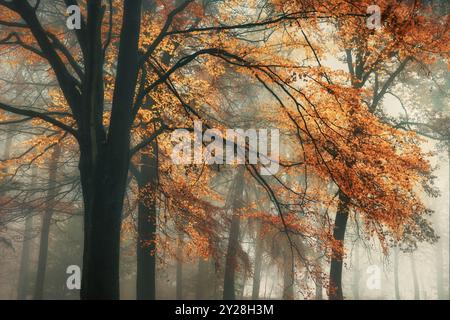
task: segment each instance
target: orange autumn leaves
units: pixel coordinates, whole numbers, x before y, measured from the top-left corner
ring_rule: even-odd
[[[259,87],[260,97],[254,107],[256,119],[283,132],[285,151],[280,162],[286,165],[281,174],[291,178],[283,184],[274,179],[269,182],[282,206],[286,221],[266,212],[259,214],[274,225],[286,227],[326,245],[331,244],[330,227],[322,221],[321,210],[325,207],[337,208],[333,193],[327,189],[330,185],[339,188],[351,198],[351,208],[363,218],[369,234],[377,234],[381,237],[380,225],[400,234],[403,226],[411,221],[412,214],[425,214],[419,195],[431,172],[427,156],[419,147],[420,140],[413,134],[391,128],[372,114],[364,102],[367,92],[353,88],[347,83],[348,73],[320,65],[317,61],[337,52],[337,48],[329,48],[319,36],[329,36],[333,31],[339,40],[333,39],[340,47],[355,46],[364,47],[369,56],[363,70],[384,69],[394,53],[402,59],[411,56],[428,63],[436,59],[435,54],[448,51],[448,41],[445,26],[392,1],[380,1],[379,5],[385,14],[386,28],[376,33],[365,28],[365,10],[370,1],[272,1],[275,16],[298,13],[298,19],[281,20],[247,33],[237,29],[185,32],[174,32],[220,25],[242,25],[270,18],[270,10],[262,10],[258,1],[233,1],[222,2],[211,8],[204,8],[200,2],[193,2],[175,18],[171,29],[150,57],[150,63],[138,74],[143,84],[152,84],[159,76],[154,69],[164,72],[185,56],[202,49],[219,48],[239,58],[204,55],[197,58],[186,67],[172,74],[168,82],[161,85],[147,96],[152,106],[140,109],[133,127],[133,143],[149,137],[162,123],[172,128],[191,126],[194,119],[203,118],[210,126],[225,127],[232,123],[234,114],[226,107],[230,103],[227,93],[235,93],[247,82]],[[189,250],[202,256],[215,255],[220,248],[219,237],[223,226],[221,205],[223,201],[219,192],[211,187],[211,182],[218,174],[213,168],[202,166],[190,168],[174,166],[170,160],[170,134],[164,133],[159,137],[160,157],[159,206],[163,208],[160,227],[180,230],[188,235]],[[143,52],[157,38],[174,6],[158,0],[156,12],[144,12],[139,49]],[[119,31],[116,23],[111,30],[111,42],[105,56],[105,101],[108,106],[114,87],[114,70],[117,53],[116,42]],[[59,93],[49,93],[57,111],[67,111]],[[24,43],[35,46],[29,32],[22,28],[14,28]],[[64,41],[63,25],[48,25],[48,30]],[[35,65],[43,60],[22,47],[20,57],[31,56]],[[2,7],[2,20],[17,21],[16,17]],[[337,24],[337,29],[323,27],[319,22],[325,19]],[[121,5],[114,5],[114,21],[121,19]],[[102,38],[107,39],[110,29],[105,17]],[[80,48],[70,47],[75,57],[81,62]],[[40,144],[51,144],[55,139],[38,137]],[[244,91],[233,97],[240,103],[246,96]],[[145,196],[134,193],[133,201],[145,201]],[[360,42],[354,36],[355,30],[366,35]],[[107,107],[102,117],[107,128],[109,112]],[[174,87],[181,94],[182,100],[172,92]],[[1,30],[2,36],[8,36],[6,28]],[[198,114],[187,110],[186,103]],[[133,163],[139,167],[139,159],[133,159]],[[61,120],[71,124],[71,117]],[[301,30],[313,39],[307,40]],[[67,63],[66,57],[59,51],[62,59]],[[171,243],[162,238],[161,243]]]

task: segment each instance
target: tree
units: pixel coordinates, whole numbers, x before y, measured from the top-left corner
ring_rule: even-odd
[[[228,240],[228,247],[225,259],[225,267],[223,300],[236,300],[235,283],[235,273],[238,263],[239,236],[240,232],[240,221],[239,210],[243,208],[244,174],[244,170],[240,169],[236,173],[233,182],[233,187],[230,188],[233,195],[231,198],[231,210],[232,214],[231,218],[231,222]]]
[[[156,244],[156,223],[157,219],[156,208],[156,189],[158,174],[158,162],[157,157],[153,156],[158,153],[152,149],[157,149],[157,143],[151,143],[151,150],[141,152],[141,167],[137,179],[139,187],[139,194],[142,196],[138,206],[138,230],[137,253],[137,275],[136,279],[137,299],[155,299]]]
[[[379,34],[371,35],[371,31],[366,29],[364,34],[354,35],[345,27],[349,27],[345,23],[341,26],[340,35],[346,54],[346,59],[351,79],[352,87],[357,88],[363,88],[373,75],[373,92],[368,98],[368,109],[371,113],[381,115],[383,111],[379,111],[379,106],[384,97],[398,77],[405,69],[407,65],[413,62],[420,63],[424,61],[433,61],[433,57],[444,53],[446,37],[442,32],[440,22],[433,23],[433,18],[425,17],[422,10],[426,10],[416,2],[413,7],[387,4],[385,8],[380,4],[384,16],[383,29]],[[339,197],[340,203],[337,210],[334,234],[335,239],[343,243],[349,210],[352,200],[341,191]],[[335,291],[330,292],[333,299],[343,299],[341,280],[342,274],[342,246],[334,254],[339,258],[331,260],[330,281],[336,287]],[[421,31],[425,33],[434,32],[437,36],[432,42],[422,34],[410,35],[411,27],[417,27],[422,24]],[[412,39],[404,40],[409,37],[413,38],[415,43],[420,43],[419,49],[412,48],[409,44]],[[434,50],[431,55],[427,51],[426,46],[433,46]],[[393,68],[392,72],[386,72],[389,68]],[[394,36],[398,34],[402,37],[400,39]],[[392,62],[393,58],[399,62]],[[382,77],[386,78],[383,84]],[[407,15],[405,10],[410,10]],[[399,22],[398,16],[402,16]],[[352,23],[351,19],[347,23]]]
[[[262,233],[262,226],[259,220],[256,227],[257,229],[255,241],[256,242],[255,246],[254,267],[254,273],[252,291],[252,300],[258,300],[260,294],[261,276],[263,248]]]
[[[38,266],[34,296],[34,300],[42,300],[44,295],[44,287],[48,253],[48,249],[49,237],[51,222],[55,205],[55,201],[58,190],[56,183],[58,167],[58,162],[61,155],[61,150],[58,144],[53,151],[48,170],[49,172],[49,188],[46,201],[46,208],[41,219],[42,225],[39,246]]]
[[[108,298],[117,299],[119,294],[118,281],[119,242],[121,214],[128,170],[133,99],[139,64],[138,49],[141,9],[141,1],[125,1],[123,5],[123,18],[111,115],[110,125],[107,134],[103,125],[104,95],[104,81],[103,72],[104,50],[101,37],[103,14],[104,10],[100,1],[90,1],[87,5],[87,23],[83,22],[83,29],[75,32],[82,52],[84,68],[80,67],[76,60],[55,35],[46,29],[40,21],[37,14],[38,6],[34,7],[26,1],[1,2],[2,9],[19,18],[12,25],[27,29],[40,49],[33,50],[49,63],[77,124],[75,128],[43,113],[2,104],[1,109],[30,118],[39,118],[73,135],[79,144],[80,152],[80,173],[82,185],[85,211],[85,247],[83,263],[83,285],[81,294],[83,298]],[[62,48],[64,58],[69,59],[78,76],[70,72],[59,52]],[[68,1],[69,5],[77,2]]]
[[[119,298],[118,277],[119,241],[122,209],[130,158],[135,152],[149,144],[166,127],[160,126],[153,136],[130,147],[130,138],[133,122],[146,97],[161,84],[168,84],[171,92],[180,102],[185,109],[190,109],[183,99],[170,84],[170,76],[200,56],[208,55],[225,60],[238,58],[219,48],[204,48],[184,56],[167,70],[160,70],[157,64],[151,66],[153,81],[147,86],[143,68],[165,39],[177,35],[190,35],[195,29],[174,29],[174,18],[189,7],[197,14],[198,6],[191,5],[194,1],[185,1],[175,8],[166,6],[166,20],[160,29],[152,30],[152,41],[140,48],[142,1],[124,1],[122,5],[105,8],[100,0],[83,3],[84,15],[81,19],[81,29],[62,33],[70,38],[70,48],[52,29],[62,27],[49,21],[40,21],[40,13],[50,2],[38,2],[35,7],[27,1],[0,1],[5,36],[1,43],[5,46],[17,46],[49,65],[67,104],[67,110],[63,113],[54,113],[1,103],[0,109],[29,119],[38,118],[72,135],[78,144],[80,155],[79,166],[85,212],[85,227],[82,299],[105,298],[115,299]],[[281,14],[275,19],[268,19],[242,26],[250,28],[278,23],[292,19],[292,15]],[[226,27],[216,25],[199,28],[198,32],[240,29],[239,25]],[[78,5],[75,0],[54,4],[62,16],[66,5]],[[110,23],[115,12],[123,18],[120,28]],[[111,80],[107,68],[115,69]],[[109,84],[114,90],[104,90]],[[139,73],[142,81],[138,84]],[[112,36],[118,32],[118,38]],[[111,19],[104,19],[108,14]]]
[[[268,110],[260,116],[284,133],[291,153],[280,155],[280,172],[269,178],[260,175],[261,165],[245,164],[245,175],[256,180],[272,202],[279,218],[265,217],[282,230],[289,244],[310,273],[317,277],[317,270],[297,245],[298,237],[312,247],[331,251],[333,284],[339,281],[344,253],[344,228],[351,213],[364,214],[366,231],[382,238],[384,229],[398,233],[404,223],[413,223],[411,208],[417,208],[417,216],[426,212],[414,189],[429,176],[430,169],[414,135],[390,127],[374,116],[372,109],[378,105],[393,79],[385,73],[379,75],[385,81],[369,106],[364,103],[367,97],[359,81],[373,79],[373,67],[379,68],[377,56],[383,58],[383,67],[393,62],[388,59],[397,49],[401,65],[411,56],[425,58],[434,54],[424,54],[429,47],[445,48],[445,38],[435,42],[427,40],[427,34],[442,32],[442,26],[431,24],[413,12],[414,32],[404,33],[412,24],[395,22],[408,9],[405,5],[392,6],[382,1],[389,23],[385,33],[373,34],[370,39],[382,44],[404,36],[403,44],[412,39],[425,47],[390,46],[351,66],[356,73],[349,86],[347,76],[322,66],[320,48],[308,34],[320,34],[319,20],[343,25],[342,31],[359,28],[366,18],[367,0],[350,4],[346,1],[257,1],[250,3],[210,1],[200,3],[192,0],[144,3],[155,10],[142,11],[143,0],[126,0],[119,4],[100,0],[84,1],[40,1],[33,3],[16,0],[0,2],[1,48],[17,48],[19,54],[33,54],[30,63],[50,67],[50,75],[57,83],[58,106],[19,106],[6,101],[0,103],[5,122],[37,119],[77,146],[84,208],[84,242],[82,298],[119,299],[119,246],[125,194],[130,189],[129,171],[152,169],[147,179],[138,180],[140,211],[138,249],[150,271],[145,277],[142,298],[154,298],[154,274],[155,256],[144,255],[153,247],[140,248],[141,241],[158,242],[157,227],[162,229],[174,224],[175,218],[157,222],[156,211],[164,205],[168,216],[180,213],[189,219],[190,224],[179,228],[204,256],[216,255],[220,248],[218,220],[204,213],[213,206],[201,197],[209,192],[206,184],[193,187],[189,180],[209,181],[215,170],[203,170],[202,165],[174,168],[170,163],[170,133],[179,128],[192,131],[194,121],[203,120],[205,128],[224,127],[232,123],[223,104],[234,105],[240,97],[229,99],[226,93],[237,87],[221,88],[225,76],[257,86],[266,94],[260,101]],[[225,278],[234,281],[235,253],[239,240],[239,216],[232,218]],[[82,9],[81,30],[65,30],[64,13],[67,5],[80,5]],[[314,215],[323,205],[339,207],[332,240],[329,223]],[[329,184],[339,196],[338,200],[320,188]],[[226,296],[234,297],[233,282],[225,283]],[[302,48],[309,48],[303,60],[291,53]],[[362,41],[363,54],[373,49],[368,41]],[[286,182],[279,178],[283,175],[296,176],[296,181]],[[185,190],[196,188],[197,195]],[[157,159],[157,166],[148,166]],[[345,38],[347,44],[354,40]],[[395,211],[393,217],[386,214]]]

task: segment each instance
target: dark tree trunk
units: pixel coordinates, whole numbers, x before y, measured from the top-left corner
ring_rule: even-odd
[[[83,110],[80,123],[80,169],[85,209],[85,234],[81,299],[119,299],[119,276],[120,234],[123,202],[126,189],[129,165],[130,133],[132,118],[132,110],[137,78],[139,61],[138,50],[142,4],[142,0],[125,0],[119,50],[116,80],[114,90],[110,124],[106,138],[101,123],[103,95],[103,76],[102,43],[100,37],[100,21],[102,17],[101,1],[93,0],[88,2],[88,57],[85,67],[86,78],[84,84]]]
[[[84,248],[83,269],[83,275],[81,295],[81,299],[119,299],[119,270],[121,217],[123,201],[123,197],[125,192],[125,181],[118,176],[126,177],[126,170],[121,168],[115,173],[110,172],[99,175],[95,180],[96,183],[101,184],[93,189],[93,198],[90,209],[86,213],[85,232],[87,232]],[[99,182],[103,180],[104,183]]]
[[[252,299],[255,300],[259,299],[260,288],[261,278],[262,256],[263,252],[263,242],[261,239],[261,234],[262,226],[260,221],[258,221],[257,230],[255,250],[254,267],[254,272],[252,292]]]
[[[399,248],[396,246],[394,249],[394,278],[395,290],[395,294],[396,300],[400,300],[401,299],[400,295],[399,282]]]
[[[342,279],[343,260],[344,246],[344,242],[345,234],[349,212],[349,199],[346,195],[339,191],[339,203],[336,215],[335,223],[333,233],[334,238],[338,244],[336,248],[333,248],[332,255],[330,270],[330,279],[329,290],[328,295],[330,300],[343,300]]]
[[[36,279],[36,283],[34,295],[34,300],[39,300],[43,299],[45,278],[46,268],[47,264],[48,248],[49,236],[51,221],[56,203],[55,199],[57,195],[58,191],[56,183],[57,171],[57,167],[61,151],[58,144],[54,148],[49,167],[49,180],[46,201],[46,208],[42,218],[42,223],[39,248],[38,265]]]
[[[243,187],[244,183],[243,178],[244,172],[244,168],[239,168],[233,183],[233,195],[232,216],[229,234],[228,247],[226,256],[225,267],[223,300],[236,300],[235,279],[235,272],[237,265],[237,252],[239,244],[240,222],[240,218],[238,210],[243,206]]]
[[[142,300],[154,300],[156,296],[156,277],[156,232],[157,222],[156,199],[156,189],[158,177],[158,160],[157,156],[158,148],[156,142],[151,144],[151,149],[141,153],[141,171],[138,179],[139,189],[139,194],[144,196],[139,203],[138,214],[138,232],[137,255],[137,276],[136,281],[137,295],[137,299]],[[151,152],[150,155],[147,151]]]
[[[224,283],[224,287],[223,300],[236,300],[235,291],[235,273],[237,265],[237,248],[239,241],[240,222],[240,218],[238,214],[233,214],[230,228],[228,248],[227,252],[225,266]]]

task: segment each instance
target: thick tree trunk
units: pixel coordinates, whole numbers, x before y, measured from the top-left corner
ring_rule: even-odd
[[[258,221],[257,230],[255,250],[254,265],[254,272],[252,292],[252,300],[257,300],[260,298],[259,297],[261,278],[262,256],[263,252],[263,241],[261,240],[261,236],[262,226],[260,221]]]
[[[420,293],[419,282],[416,267],[414,256],[411,252],[410,257],[411,267],[413,279],[414,291],[414,300],[420,300]]]
[[[145,197],[139,202],[138,215],[138,232],[137,255],[137,276],[136,281],[137,295],[137,299],[142,300],[154,300],[156,296],[156,233],[157,221],[156,198],[156,189],[158,177],[158,160],[157,156],[158,148],[156,142],[151,144],[151,149],[141,153],[141,169],[138,181],[139,187],[139,194]],[[147,151],[152,153],[151,155]]]
[[[395,296],[396,300],[400,300],[401,299],[400,295],[399,282],[399,249],[397,245],[394,249],[394,278],[395,292]]]
[[[243,178],[244,172],[244,168],[239,168],[233,184],[233,201],[232,210],[233,216],[232,216],[229,234],[228,247],[226,256],[225,267],[223,300],[236,300],[235,283],[235,272],[237,265],[237,252],[239,244],[240,222],[240,217],[238,211],[243,206],[243,187],[244,183]]]
[[[80,127],[80,169],[85,209],[85,234],[81,299],[119,299],[119,276],[120,234],[123,202],[126,189],[129,165],[130,133],[133,103],[137,79],[139,59],[138,50],[142,4],[142,0],[124,0],[124,8],[117,68],[110,123],[106,139],[101,129],[102,111],[101,104],[103,100],[102,55],[102,45],[99,33],[99,23],[102,17],[101,1],[93,0],[88,2],[89,19],[87,23],[88,37],[88,60],[85,67],[87,69],[84,90],[82,119]]]
[[[339,203],[336,215],[335,223],[333,233],[334,238],[337,242],[337,247],[333,248],[332,252],[332,256],[330,270],[330,281],[328,293],[330,300],[343,300],[342,279],[343,260],[344,248],[344,242],[345,234],[349,212],[349,199],[346,195],[339,191]]]
[[[81,299],[119,299],[119,273],[120,239],[121,219],[123,200],[123,195],[125,191],[125,182],[114,174],[110,173],[105,173],[94,179],[99,185],[102,177],[106,183],[110,177],[110,182],[96,187],[93,192],[93,202],[86,214],[85,226],[86,238],[84,246],[83,265],[83,275],[81,295]],[[122,170],[121,174],[126,177],[126,170]]]
[[[34,296],[34,300],[39,300],[43,299],[46,268],[47,264],[48,248],[49,236],[51,221],[54,211],[55,201],[58,191],[56,183],[57,171],[57,167],[61,151],[58,144],[54,148],[49,167],[49,180],[46,201],[46,208],[42,218],[42,223],[40,239],[38,263]]]

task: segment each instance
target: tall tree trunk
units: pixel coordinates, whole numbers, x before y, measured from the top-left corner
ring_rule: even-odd
[[[448,272],[448,283],[447,281],[448,287],[448,295],[450,299],[450,139],[448,142],[447,140],[448,157],[449,173],[449,179],[448,190],[449,202],[448,215],[449,219],[448,232],[448,248],[449,256],[448,267],[449,265]]]
[[[182,282],[183,260],[183,235],[181,232],[178,236],[177,250],[176,257],[177,255],[176,266],[176,299],[180,301],[183,297],[182,292],[183,286]]]
[[[353,275],[353,299],[355,300],[359,300],[359,296],[360,276],[360,245],[359,240],[357,240],[355,246],[355,255]]]
[[[87,30],[87,58],[85,62],[85,78],[83,82],[83,101],[80,125],[80,170],[85,210],[85,231],[81,299],[119,299],[119,277],[120,235],[123,203],[126,189],[130,152],[130,133],[133,116],[133,105],[138,72],[139,58],[138,50],[141,20],[142,0],[123,0],[123,15],[116,75],[109,128],[106,137],[101,123],[103,112],[103,45],[101,39],[102,1],[90,0],[87,6],[88,13]]]
[[[25,224],[24,237],[22,247],[19,274],[18,289],[17,300],[24,300],[27,298],[29,287],[29,279],[30,273],[29,275],[30,252],[30,245],[33,222],[33,216],[29,213],[28,213],[25,220]]]
[[[283,288],[282,299],[285,300],[293,300],[294,298],[294,287],[295,273],[293,261],[293,257],[292,252],[288,249],[290,248],[286,248],[284,253],[283,254]]]
[[[415,261],[413,253],[411,253],[410,256],[411,267],[413,279],[414,289],[414,300],[420,300],[420,293],[419,282],[416,267]]]
[[[39,300],[43,299],[45,278],[46,268],[47,264],[48,248],[49,236],[51,221],[56,203],[55,199],[58,193],[58,189],[56,184],[57,172],[57,167],[61,151],[60,146],[56,145],[54,148],[49,167],[49,179],[47,195],[45,205],[46,203],[46,208],[42,218],[42,223],[39,248],[38,265],[36,279],[36,283],[34,295],[34,300]]]
[[[396,300],[400,300],[401,299],[400,295],[399,282],[399,249],[397,245],[394,249],[394,276],[395,292],[395,296]]]
[[[328,296],[330,300],[343,300],[342,279],[343,260],[344,250],[344,242],[345,234],[349,212],[349,199],[341,190],[339,193],[339,203],[336,215],[333,236],[337,243],[337,247],[334,247],[332,251],[332,256],[330,270],[330,280]]]
[[[228,248],[226,256],[225,268],[224,281],[224,287],[223,300],[236,300],[235,291],[235,273],[237,265],[237,248],[239,240],[240,222],[240,218],[238,214],[233,214],[230,229],[229,237]]]
[[[248,279],[247,274],[245,271],[242,280],[242,281],[239,286],[239,291],[238,289],[239,295],[238,293],[239,300],[243,300],[244,299],[245,287]]]
[[[154,300],[156,297],[156,241],[157,216],[156,203],[156,190],[158,178],[158,147],[156,141],[150,145],[150,150],[141,153],[141,169],[138,181],[139,187],[139,194],[146,196],[139,202],[138,215],[138,232],[137,255],[137,276],[136,280],[137,296],[137,300]]]
[[[322,278],[320,277],[316,280],[315,287],[315,299],[318,300],[323,300],[323,289]]]
[[[197,279],[195,296],[196,300],[201,300],[206,299],[207,295],[206,294],[206,290],[207,278],[204,276],[207,274],[208,270],[208,262],[206,261],[201,257],[199,257],[198,264]]]
[[[237,265],[237,251],[239,244],[240,222],[240,218],[238,210],[243,206],[243,189],[244,183],[243,179],[244,173],[244,167],[237,170],[232,189],[233,195],[232,216],[229,234],[228,246],[225,264],[224,285],[223,300],[236,300],[235,283],[235,272]]]
[[[257,224],[256,245],[255,246],[254,269],[254,272],[252,292],[252,300],[258,300],[259,298],[261,278],[262,257],[263,251],[263,241],[261,240],[261,236],[262,226],[261,221],[258,221]]]
[[[21,256],[19,274],[17,300],[26,300],[29,290],[29,280],[30,276],[29,272],[30,254],[30,246],[32,234],[33,220],[32,212],[30,209],[25,219],[24,237],[23,242]],[[31,185],[35,185],[37,174],[37,170],[34,165],[32,171]]]

